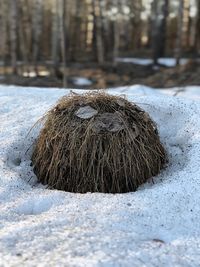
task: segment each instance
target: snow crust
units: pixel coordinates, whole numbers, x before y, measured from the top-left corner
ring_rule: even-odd
[[[31,127],[62,96],[69,93],[69,90],[57,89],[44,89],[0,86],[0,266],[95,266],[99,267],[138,266],[199,266],[200,258],[200,116],[199,87],[186,88],[179,97],[180,88],[175,88],[171,90],[154,90],[147,87],[137,86],[109,89],[109,93],[117,95],[125,95],[129,100],[133,101],[146,110],[157,123],[162,141],[167,149],[169,157],[169,163],[166,169],[159,175],[140,187],[138,191],[125,194],[100,194],[96,193],[76,194],[54,190],[50,190],[38,183],[31,166],[31,147],[38,134],[39,128],[34,129],[28,134]]]

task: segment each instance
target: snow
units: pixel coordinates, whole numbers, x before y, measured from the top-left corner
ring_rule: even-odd
[[[146,66],[147,65],[153,64],[153,60],[152,59],[140,58],[118,58],[115,60],[119,62],[132,63]],[[176,59],[174,58],[159,58],[157,62],[165,66],[170,67],[174,67],[176,64]],[[183,65],[187,63],[188,61],[188,59],[183,58],[181,59],[180,60],[180,65]]]
[[[155,90],[137,84],[136,86],[109,89],[108,93],[124,95],[131,101],[135,102],[147,111],[157,123],[162,141],[169,153],[169,163],[166,169],[159,175],[140,187],[138,191],[125,194],[103,194],[97,193],[77,194],[47,189],[38,183],[31,166],[31,146],[38,134],[39,127],[29,132],[34,123],[62,96],[68,94],[70,90],[58,89],[46,89],[0,86],[0,233],[0,266],[95,266],[99,267],[138,266],[199,266],[200,258],[200,147],[200,87],[188,87],[184,91],[179,88],[174,88],[170,90]]]
[[[153,60],[152,59],[138,58],[117,58],[116,60],[117,62],[132,63],[142,65],[149,65],[153,63]]]
[[[82,77],[73,77],[73,81],[74,85],[81,86],[88,86],[92,84],[92,81],[86,78]]]
[[[178,87],[172,88],[169,90],[165,90],[164,92],[161,88],[159,91],[159,92],[163,92],[169,95],[176,96],[180,96],[182,97],[191,99],[196,100],[200,100],[200,87],[196,86],[187,86],[186,90],[185,87]]]
[[[158,59],[158,61],[159,63],[164,65],[168,67],[174,67],[176,64],[176,59],[174,58],[162,58]],[[188,59],[182,58],[180,60],[180,65],[183,65],[187,63],[188,61]]]

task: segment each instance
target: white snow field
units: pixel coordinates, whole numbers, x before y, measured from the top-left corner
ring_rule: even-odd
[[[70,266],[102,267],[167,266],[199,266],[200,262],[200,100],[200,87],[187,88],[185,93],[178,88],[169,91],[165,90],[155,90],[142,86],[134,86],[107,90],[112,94],[126,95],[127,99],[135,102],[147,111],[157,123],[162,141],[166,147],[169,155],[169,163],[166,169],[159,175],[140,187],[138,191],[124,194],[107,194],[97,193],[77,194],[47,189],[38,183],[31,166],[31,146],[37,136],[39,129],[35,129],[27,135],[33,124],[62,96],[69,93],[69,90],[57,89],[44,89],[0,86],[0,267],[21,266]]]

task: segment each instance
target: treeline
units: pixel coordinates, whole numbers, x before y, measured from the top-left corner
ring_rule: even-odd
[[[200,0],[44,0],[0,0],[0,60],[6,65],[11,65],[13,73],[17,73],[20,68],[26,68],[31,65],[35,67],[36,72],[39,65],[44,62],[51,65],[52,72],[56,75],[61,63],[65,65],[69,62],[94,61],[102,64],[107,61],[115,63],[115,59],[121,55],[146,55],[146,52],[154,58],[154,63],[157,64],[157,58],[168,55],[177,57],[177,64],[181,56],[187,53],[191,56],[198,56],[200,49]]]

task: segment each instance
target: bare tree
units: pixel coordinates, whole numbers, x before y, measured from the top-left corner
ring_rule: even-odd
[[[102,64],[104,62],[104,58],[103,35],[103,29],[102,18],[101,1],[99,0],[93,0],[93,7],[94,25],[94,37],[93,39],[95,43],[97,55],[97,61]]]
[[[161,2],[157,0],[154,0],[152,4],[152,30],[152,40],[153,56],[154,64],[157,65],[158,63],[158,58],[164,56],[165,52],[166,36],[166,28],[168,13],[169,4],[169,0],[164,0]]]
[[[120,11],[120,4],[119,0],[115,0],[117,1],[113,1],[113,6],[115,6],[117,11],[114,17],[113,26],[113,62],[115,66],[117,63],[116,58],[117,58],[119,53],[120,37],[120,22],[118,16],[118,15]]]
[[[184,7],[183,22],[183,26],[184,42],[184,46],[188,48],[190,48],[191,32],[192,32],[191,29],[191,24],[192,20],[191,22],[190,11],[191,7],[190,2],[192,1],[188,0],[184,0]]]
[[[10,0],[10,32],[11,50],[11,57],[12,73],[15,74],[17,73],[17,1],[15,0]]]
[[[28,0],[19,0],[19,8],[18,13],[20,18],[19,21],[19,29],[20,45],[19,50],[21,51],[23,62],[23,71],[26,71],[28,74],[30,70],[30,66],[32,47],[32,26],[31,19],[30,4]]]
[[[162,17],[160,27],[160,32],[161,36],[160,41],[161,39],[160,43],[160,47],[159,56],[162,57],[165,55],[166,43],[167,27],[167,20],[169,12],[169,0],[163,0],[163,2],[161,10],[162,11],[161,14]]]
[[[18,28],[19,36],[19,40],[20,48],[19,46],[20,59],[22,60],[21,69],[21,74],[23,74],[23,72],[27,72],[28,74],[28,49],[27,49],[25,33],[23,19],[23,11],[22,4],[21,0],[20,1],[20,2],[18,10],[18,14],[20,18],[19,23],[19,30]]]
[[[59,0],[52,0],[52,6],[53,4],[52,11],[52,48],[51,46],[52,50],[53,71],[53,75],[57,77],[59,76],[59,37],[60,39],[59,32]]]
[[[196,0],[197,12],[196,20],[195,31],[195,50],[197,54],[200,52],[200,0]]]
[[[158,57],[159,57],[158,53],[157,44],[159,32],[159,28],[158,13],[158,0],[154,0],[152,3],[152,34],[152,42],[153,56],[153,60],[155,65],[157,65],[158,61]]]
[[[182,41],[183,25],[183,14],[184,4],[184,0],[179,0],[179,4],[178,17],[178,25],[177,30],[176,47],[175,53],[176,61],[176,65],[179,65],[180,63],[180,61],[182,53]]]
[[[3,38],[0,39],[0,57],[2,61],[2,56],[4,52],[4,35],[5,30],[3,26],[2,28],[4,21],[5,21],[3,11],[2,13],[3,9],[3,5],[1,1],[0,2],[0,26],[1,24],[0,31],[0,36],[3,36]]]
[[[58,77],[62,77],[62,72],[60,68],[61,62],[63,65],[63,74],[66,74],[62,83],[66,85],[67,78],[66,65],[69,60],[74,61],[78,61],[96,59],[94,60],[103,65],[107,59],[116,64],[116,58],[122,52],[128,52],[136,54],[139,50],[147,52],[151,46],[152,52],[152,56],[156,65],[159,57],[165,56],[166,48],[170,52],[174,51],[178,65],[180,59],[181,53],[189,48],[193,47],[195,52],[199,53],[200,47],[200,0],[196,0],[196,4],[198,12],[195,18],[190,15],[192,10],[192,0],[147,0],[153,5],[150,11],[149,5],[145,5],[146,1],[140,0],[25,0],[0,0],[0,59],[6,63],[11,65],[13,74],[19,73],[28,72],[34,68],[37,74],[40,61],[47,66],[47,61],[53,60],[52,74]],[[177,17],[171,16],[175,11],[177,7],[176,3],[179,3],[179,9]],[[22,60],[22,64],[17,62],[18,60]],[[149,21],[150,16],[152,18],[150,24]],[[168,15],[170,9],[170,17]]]
[[[60,25],[61,43],[61,51],[62,55],[63,71],[63,87],[65,88],[67,87],[67,83],[66,62],[66,29],[65,21],[66,19],[66,0],[59,0],[61,1],[60,8]]]
[[[142,1],[140,0],[136,0],[134,1],[130,1],[131,17],[131,30],[130,28],[131,35],[130,33],[131,38],[130,45],[131,45],[131,49],[135,50],[139,49],[141,44],[142,26],[141,16],[142,8]],[[127,31],[126,29],[126,33],[127,35]]]
[[[0,47],[1,59],[3,60],[4,68],[4,72],[6,75],[6,64],[7,46],[8,37],[7,30],[7,25],[8,23],[6,13],[7,15],[8,9],[8,5],[6,1],[1,1],[0,4],[0,15],[1,19],[0,24],[0,37],[1,35],[0,42]]]
[[[36,74],[38,75],[38,64],[40,48],[40,40],[42,32],[42,14],[43,10],[42,1],[40,0],[35,0],[34,3],[34,7],[33,24],[33,62],[35,69]]]

